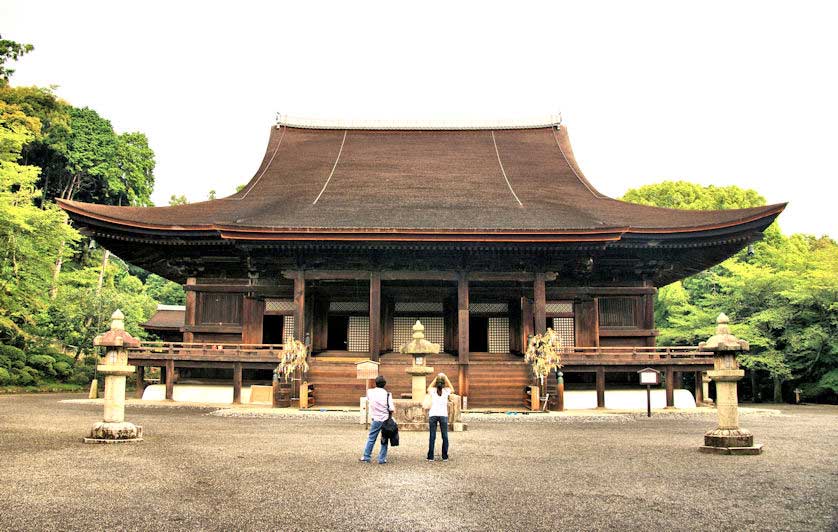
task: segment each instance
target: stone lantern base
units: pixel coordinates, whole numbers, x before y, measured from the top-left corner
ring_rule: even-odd
[[[699,448],[701,452],[714,454],[737,455],[752,455],[761,454],[763,445],[753,443],[753,436],[748,430],[740,428],[734,429],[726,429],[717,428],[704,434],[704,445]]]
[[[96,444],[103,443],[119,443],[138,442],[143,440],[143,430],[141,426],[137,426],[129,422],[106,422],[102,421],[95,424],[92,429],[89,437],[84,438],[84,443]]]

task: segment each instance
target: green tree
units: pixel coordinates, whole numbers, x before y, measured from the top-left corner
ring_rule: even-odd
[[[9,40],[3,39],[0,35],[0,86],[7,85],[10,77],[15,71],[7,67],[6,64],[9,61],[15,61],[24,55],[34,50],[33,44],[24,44]]]
[[[0,341],[20,343],[29,337],[25,327],[32,324],[32,317],[44,303],[44,286],[49,286],[53,252],[61,242],[78,240],[78,234],[65,223],[66,215],[53,205],[41,210],[35,205],[41,193],[35,186],[39,173],[39,167],[18,164],[23,146],[41,134],[40,121],[36,118],[27,116],[19,106],[0,101],[0,257]]]
[[[665,345],[694,345],[712,334],[712,320],[720,311],[729,314],[734,321],[733,332],[750,341],[751,351],[740,358],[740,363],[750,371],[754,391],[759,387],[759,375],[767,375],[771,381],[775,400],[781,400],[783,382],[788,382],[790,386],[802,386],[810,396],[837,396],[838,372],[838,246],[830,239],[801,235],[783,236],[776,223],[766,230],[764,239],[756,244],[752,255],[743,252],[704,272],[660,289],[655,304],[656,323],[660,329],[659,341]],[[665,207],[703,209],[742,208],[764,205],[764,199],[757,192],[736,187],[708,187],[682,182],[667,182],[631,190],[622,198],[627,201]]]
[[[169,200],[169,206],[185,205],[189,203],[185,195],[179,195],[179,196],[172,194]]]

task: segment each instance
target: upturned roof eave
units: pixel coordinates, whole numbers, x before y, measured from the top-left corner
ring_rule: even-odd
[[[558,229],[554,228],[528,229],[481,228],[399,228],[253,227],[234,224],[221,224],[171,225],[144,223],[104,215],[85,208],[85,203],[57,199],[58,204],[69,213],[74,220],[83,224],[88,220],[97,222],[98,227],[106,227],[125,233],[141,233],[145,236],[161,233],[186,237],[195,236],[215,236],[221,240],[349,240],[438,241],[442,240],[467,241],[472,238],[476,241],[504,241],[527,242],[616,241],[625,237],[635,239],[663,237],[700,237],[703,232],[737,228],[770,217],[772,222],[783,210],[787,203],[769,205],[744,217],[717,223],[678,227],[607,227],[584,229],[578,228]]]

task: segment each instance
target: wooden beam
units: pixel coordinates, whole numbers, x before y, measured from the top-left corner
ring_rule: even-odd
[[[674,372],[672,366],[667,366],[665,370],[665,378],[666,400],[666,408],[674,408]]]
[[[243,325],[225,325],[204,324],[200,325],[185,325],[182,329],[184,333],[203,333],[226,334],[242,334],[244,329]],[[243,341],[243,343],[261,343],[261,340],[252,342]]]
[[[233,404],[241,404],[242,375],[242,364],[239,362],[235,362],[233,369]]]
[[[654,294],[658,291],[655,287],[583,287],[562,286],[558,287],[551,287],[551,295],[554,294],[561,298],[570,298],[577,297],[633,295]]]
[[[173,389],[175,377],[174,366],[174,360],[166,360],[165,369],[165,399],[169,400],[173,400]]]
[[[370,277],[369,306],[369,347],[370,359],[378,361],[381,350],[381,277],[380,272],[371,272]]]
[[[624,329],[616,328],[601,328],[599,331],[599,336],[604,337],[654,337],[659,335],[659,331],[655,329],[632,329],[628,328]]]
[[[457,293],[458,323],[458,360],[460,364],[468,364],[469,360],[469,283],[466,276],[463,274],[458,277]]]
[[[196,278],[194,277],[187,278],[185,289],[187,290],[185,296],[185,307],[184,326],[194,326],[196,323],[196,308],[197,296],[196,292],[189,290],[189,287],[196,284]],[[183,333],[183,342],[194,342],[194,335],[190,330]]]
[[[598,367],[596,371],[596,385],[597,407],[601,409],[605,407],[605,367]]]
[[[428,270],[424,271],[404,270],[386,270],[379,272],[383,281],[404,280],[451,281],[456,281],[459,276],[458,272],[449,270]],[[530,272],[467,272],[466,276],[468,281],[497,281],[532,282],[537,274]],[[318,270],[306,270],[306,279],[311,280],[365,280],[369,278],[369,272],[365,270]],[[287,279],[294,279],[297,271],[283,271],[282,276]],[[552,281],[558,276],[555,272],[546,272],[545,278]],[[238,289],[243,287],[234,286],[230,289]]]
[[[297,271],[294,281],[294,338],[300,341],[305,341],[305,275],[303,271]]]
[[[546,309],[546,295],[545,274],[542,272],[535,274],[534,285],[534,310],[535,330],[536,334],[543,334],[547,330]]]

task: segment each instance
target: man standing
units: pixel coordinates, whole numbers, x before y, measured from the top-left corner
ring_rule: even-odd
[[[363,457],[359,459],[362,462],[370,462],[374,445],[384,423],[395,409],[391,394],[385,389],[386,381],[383,376],[378,376],[375,380],[376,388],[367,390],[367,406],[372,418],[368,439],[364,450]],[[382,441],[378,461],[379,464],[385,464],[388,448],[387,442]]]

